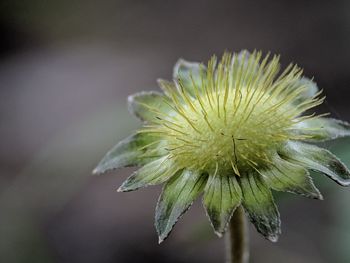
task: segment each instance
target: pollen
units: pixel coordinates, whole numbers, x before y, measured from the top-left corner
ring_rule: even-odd
[[[262,56],[261,52],[255,52],[251,54],[244,52],[240,55],[225,53],[218,64],[215,56],[211,58],[206,69],[201,71],[199,79],[195,79],[190,71],[190,83],[185,83],[185,79],[181,75],[175,80],[176,90],[168,84],[163,86],[169,98],[166,102],[172,111],[166,115],[159,115],[156,120],[144,129],[149,132],[160,134],[166,142],[165,148],[169,153],[169,158],[173,159],[179,167],[185,167],[209,172],[220,173],[232,171],[238,176],[253,169],[259,169],[270,164],[277,151],[287,140],[300,139],[290,132],[291,127],[297,123],[308,118],[313,118],[313,115],[299,117],[302,113],[322,103],[323,98],[318,98],[319,94],[301,103],[297,103],[306,88],[301,79],[302,71],[298,66],[290,64],[284,71],[280,72],[279,57]]]

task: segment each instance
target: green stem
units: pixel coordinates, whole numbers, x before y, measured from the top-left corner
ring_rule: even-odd
[[[243,209],[240,205],[235,211],[232,217],[228,228],[228,232],[226,236],[226,258],[227,256],[226,263],[248,263],[249,259],[249,237],[247,221]]]

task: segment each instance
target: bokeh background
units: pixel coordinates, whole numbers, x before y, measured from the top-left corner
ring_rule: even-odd
[[[304,68],[306,76],[313,77],[327,96],[326,105],[319,112],[330,112],[333,117],[350,121],[349,93],[350,75],[350,2],[346,0],[325,1],[321,0],[216,1],[116,0],[57,0],[0,0],[0,256],[0,262],[44,262],[84,263],[147,262],[224,262],[224,240],[216,237],[211,230],[201,205],[198,201],[176,226],[170,238],[159,246],[153,225],[155,204],[161,187],[151,187],[131,193],[118,193],[114,191],[133,169],[123,169],[98,177],[92,176],[90,172],[108,149],[141,124],[127,112],[126,95],[143,90],[157,90],[156,78],[170,79],[173,65],[179,57],[196,61],[205,61],[213,54],[221,55],[225,50],[233,51],[257,49],[281,54],[282,64],[294,61]],[[321,202],[287,194],[277,195],[282,219],[283,233],[278,243],[273,244],[265,240],[251,227],[251,262],[318,262],[350,262],[350,189],[339,187],[329,179],[314,174],[314,179],[326,198]],[[344,162],[350,165],[350,141],[345,139],[326,143],[326,147],[339,155]]]

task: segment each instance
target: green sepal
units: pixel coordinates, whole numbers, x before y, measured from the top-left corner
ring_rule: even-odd
[[[179,59],[176,63],[174,67],[173,74],[173,78],[174,80],[177,84],[178,89],[182,88],[192,96],[195,96],[195,88],[201,89],[202,83],[202,79],[205,80],[207,72],[206,67],[202,64],[195,62],[189,62],[183,59]]]
[[[216,234],[220,237],[224,233],[233,213],[237,207],[241,204],[242,196],[242,192],[238,183],[234,175],[210,175],[204,193],[203,199],[203,203],[206,209],[207,214],[214,229]]]
[[[269,187],[277,191],[289,192],[302,195],[311,198],[323,200],[322,194],[318,190],[313,183],[312,179],[309,175],[308,171],[303,167],[299,165],[294,164],[282,159],[278,156],[276,156],[273,161],[273,165],[267,169],[259,170],[260,174],[263,176],[266,183]]]
[[[292,133],[299,135],[306,136],[305,141],[320,141],[331,140],[348,136],[350,136],[350,124],[346,122],[339,120],[331,118],[325,118],[319,117],[321,118],[316,118],[308,119],[304,121],[298,123],[292,127]]]
[[[171,98],[173,93],[177,90],[175,83],[167,80],[161,79],[157,79],[158,86],[160,87],[160,88],[168,98]]]
[[[323,173],[332,179],[339,184],[343,186],[350,186],[350,171],[337,157],[327,150],[316,146],[304,143],[298,142],[289,142],[280,151],[284,156],[292,161],[305,167],[309,169]]]
[[[303,86],[305,87],[304,91],[300,94],[299,95],[294,102],[295,105],[297,105],[307,100],[309,100],[313,98],[318,94],[319,90],[317,84],[312,80],[306,77],[301,77],[303,78],[300,78],[297,84],[299,85],[297,86]]]
[[[253,172],[254,173],[246,174],[242,175],[239,179],[243,195],[243,200],[242,204],[248,214],[249,218],[256,228],[258,232],[262,234],[265,238],[273,242],[276,242],[280,233],[281,233],[280,226],[280,218],[279,213],[273,199],[272,193],[260,174]]]
[[[159,238],[159,244],[166,239],[175,224],[179,219],[189,208],[193,202],[202,192],[208,177],[198,172],[193,172],[185,169],[183,172],[178,174],[172,178],[166,183],[160,196],[157,204],[155,216],[155,225]]]
[[[238,71],[247,72],[245,77],[245,81],[250,80],[258,74],[260,65],[259,64],[256,60],[255,61],[257,55],[255,51],[252,55],[248,50],[242,50],[237,54],[235,54],[236,58],[232,60],[232,67],[237,67]],[[259,74],[258,78],[262,76],[260,75]],[[235,77],[235,79],[237,78],[239,77]]]
[[[118,190],[120,192],[124,192],[136,190],[139,188],[151,185],[155,185],[160,184],[168,180],[177,172],[178,168],[174,165],[173,161],[171,161],[167,155],[163,157],[148,163],[135,172],[129,177],[123,183]]]
[[[164,114],[166,116],[172,115],[173,109],[168,105],[172,103],[169,98],[158,92],[151,91],[149,92],[142,92],[131,95],[128,98],[128,107],[130,112],[143,121],[150,122],[156,121],[157,118],[163,118]]]
[[[143,133],[137,133],[127,137],[121,141],[112,148],[102,159],[97,166],[93,171],[93,174],[99,174],[107,172],[107,171],[123,167],[132,166],[138,166],[143,165],[150,161],[154,159],[154,155],[155,148],[159,139],[153,136]],[[143,147],[149,144],[153,145],[150,147]],[[159,152],[160,155],[160,149]]]

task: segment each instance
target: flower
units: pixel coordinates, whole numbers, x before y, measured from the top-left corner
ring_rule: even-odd
[[[279,56],[262,56],[261,52],[250,53],[243,51],[237,54],[225,53],[218,64],[216,56],[212,57],[207,66],[180,59],[175,65],[172,82],[161,80],[157,81],[163,92],[143,92],[128,97],[129,110],[143,121],[143,126],[133,134],[119,143],[111,149],[94,170],[98,174],[116,168],[128,166],[141,166],[119,187],[118,192],[131,191],[145,186],[165,183],[156,208],[155,224],[160,243],[168,236],[174,225],[197,197],[203,193],[203,203],[214,230],[219,236],[223,234],[233,213],[238,206],[242,206],[259,233],[271,241],[277,241],[280,231],[280,217],[270,189],[289,192],[321,200],[322,196],[309,175],[308,170],[313,170],[325,174],[339,184],[345,186],[350,185],[350,172],[340,160],[327,150],[311,144],[316,142],[334,139],[350,135],[350,124],[336,119],[326,118],[326,114],[316,115],[310,111],[324,101],[314,81],[302,76],[302,71],[298,66],[291,64],[280,74]]]

